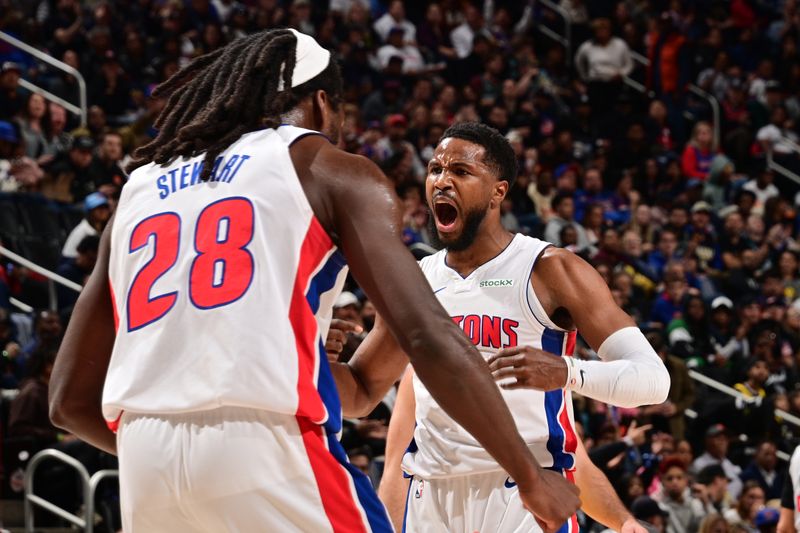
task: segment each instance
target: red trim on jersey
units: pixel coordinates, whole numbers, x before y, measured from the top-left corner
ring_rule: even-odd
[[[332,247],[333,243],[316,218],[312,216],[311,222],[301,247],[300,256],[289,312],[289,317],[295,337],[298,360],[298,380],[297,384],[298,400],[297,416],[307,417],[317,423],[323,422],[328,414],[316,387],[315,380],[317,365],[316,345],[318,332],[317,322],[305,295],[311,277]]]
[[[109,288],[114,320],[115,332],[117,332],[119,328],[119,318],[117,309],[115,293],[114,292],[113,285],[109,278]]]
[[[297,419],[305,447],[317,484],[321,500],[327,516],[335,533],[366,533],[363,517],[352,494],[349,477],[342,465],[336,460],[326,447],[323,428],[306,418],[297,416]]]
[[[570,525],[569,533],[579,533],[580,530],[576,514],[573,514],[570,518],[568,522]],[[567,480],[574,484],[575,484],[574,468],[571,470],[565,470],[564,473]]]
[[[567,331],[566,340],[566,345],[564,355],[569,356],[573,356],[576,343],[577,331],[573,330],[568,332]]]
[[[558,416],[560,424],[564,430],[565,435],[564,440],[564,451],[571,454],[575,453],[577,449],[577,435],[569,419],[567,403],[567,393],[565,389],[562,393],[564,397],[562,408]],[[573,356],[576,343],[577,331],[574,330],[567,333],[565,344],[565,356],[569,357]]]
[[[120,413],[116,419],[112,421],[110,421],[106,420],[106,424],[109,429],[110,430],[114,433],[117,433],[122,415],[124,411],[120,411]]]

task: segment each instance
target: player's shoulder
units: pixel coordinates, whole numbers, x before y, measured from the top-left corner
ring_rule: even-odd
[[[547,243],[546,247],[542,250],[536,262],[536,267],[533,271],[531,278],[535,275],[539,279],[547,283],[562,284],[566,282],[569,283],[581,280],[587,273],[587,269],[594,270],[591,265],[578,255],[569,250]]]

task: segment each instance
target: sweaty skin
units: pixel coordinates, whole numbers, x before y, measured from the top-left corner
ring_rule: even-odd
[[[517,482],[525,505],[553,532],[579,505],[578,491],[562,478],[553,479],[552,472],[541,469],[519,435],[513,419],[492,379],[486,362],[456,326],[427,287],[427,282],[400,238],[401,212],[392,185],[374,164],[364,158],[344,153],[322,136],[312,134],[297,141],[289,150],[303,189],[318,220],[341,249],[357,281],[371,299],[400,348],[400,357],[407,355],[419,376],[448,414],[471,433]],[[106,426],[101,410],[102,391],[115,336],[112,302],[108,283],[108,260],[111,252],[109,224],[102,238],[97,265],[77,303],[51,377],[50,408],[54,424],[111,453],[116,453],[115,436]],[[343,110],[334,111],[325,91],[318,91],[297,105],[290,120],[294,125],[323,132],[333,143],[337,141]],[[551,498],[536,497],[537,491],[549,494]]]

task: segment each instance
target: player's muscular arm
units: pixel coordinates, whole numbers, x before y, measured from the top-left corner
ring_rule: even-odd
[[[115,329],[108,274],[112,218],[102,235],[96,265],[74,308],[73,314],[57,356],[49,384],[50,417],[54,424],[72,433],[81,439],[109,453],[116,454],[116,437],[108,428],[102,415],[101,406],[102,393],[115,336]]]
[[[670,385],[669,375],[663,363],[629,316],[617,306],[607,286],[593,267],[571,252],[556,248],[548,248],[534,267],[531,283],[548,317],[565,330],[576,327],[592,348],[596,350],[602,361],[584,361],[571,358],[554,358],[549,354],[531,347],[523,346],[502,350],[488,361],[496,379],[503,381],[504,389],[531,388],[551,390],[566,386],[584,395],[604,402],[626,407],[663,403],[667,397]],[[510,378],[516,378],[513,382],[506,382]]]
[[[576,455],[575,483],[581,489],[582,497],[582,508],[591,518],[613,530],[623,533],[645,533],[646,529],[639,525],[616,494],[609,481],[602,471],[593,464],[588,455],[582,441],[579,440]]]
[[[348,363],[335,363],[330,366],[338,389],[344,415],[350,417],[359,417],[368,415],[387,393],[390,388],[401,376],[409,361],[385,323],[378,314],[374,327],[360,345]]]
[[[336,150],[331,146],[307,146],[318,149],[309,165],[310,177],[298,168],[302,184],[319,218],[329,212],[333,217],[320,222],[338,239],[353,274],[372,302],[436,401],[455,420],[474,436],[523,489],[530,491],[546,477],[519,435],[512,417],[491,378],[484,360],[439,304],[417,264],[400,239],[401,213],[392,185],[371,161]],[[534,502],[536,514],[552,524],[570,515],[579,503],[575,493],[565,486],[558,502]],[[292,150],[294,162],[302,156],[301,139]],[[320,189],[324,190],[322,205],[313,205]],[[309,143],[321,141],[309,138]]]
[[[396,530],[401,532],[404,516],[407,493],[410,480],[404,477],[401,468],[402,458],[414,434],[415,420],[415,400],[412,381],[413,372],[408,370],[401,381],[389,425],[385,454],[385,463],[382,477],[379,486],[378,495],[385,505],[390,518]]]
[[[564,249],[548,248],[538,262],[531,281],[547,313],[558,321],[561,314],[565,317],[563,327],[575,326],[586,341],[598,354],[603,361],[568,360],[572,365],[568,387],[582,394],[605,402],[627,407],[661,403],[666,400],[670,385],[670,377],[663,363],[636,326],[632,318],[617,306],[607,286],[595,269],[581,258]]]

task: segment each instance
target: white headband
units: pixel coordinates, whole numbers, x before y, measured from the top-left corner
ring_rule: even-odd
[[[328,66],[330,59],[330,52],[318,44],[314,38],[290,28],[290,31],[295,34],[297,40],[296,51],[296,60],[294,69],[292,75],[292,87],[296,87],[308,81],[318,75]],[[282,73],[285,64],[281,65],[281,75],[279,80],[278,91],[284,90]]]

